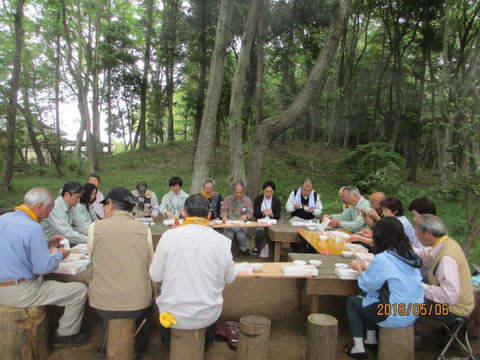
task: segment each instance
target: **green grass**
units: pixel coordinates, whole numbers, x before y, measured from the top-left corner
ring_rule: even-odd
[[[308,144],[294,142],[283,145],[275,143],[267,154],[263,176],[263,180],[273,180],[277,186],[277,195],[284,205],[291,191],[298,187],[303,178],[310,177],[313,181],[315,190],[320,193],[326,215],[339,212],[341,208],[337,194],[339,187],[345,184],[333,169],[333,163],[341,157],[340,152],[327,149],[324,144],[318,143]],[[194,153],[192,142],[179,141],[172,144],[164,144],[152,147],[145,151],[128,152],[104,157],[101,162],[99,174],[102,180],[100,189],[105,195],[112,187],[121,185],[134,190],[136,182],[143,180],[147,182],[150,189],[156,192],[159,199],[169,190],[168,179],[172,176],[180,176],[184,183],[183,189],[188,192],[191,186]],[[464,201],[461,197],[443,192],[438,182],[436,172],[419,170],[417,184],[407,184],[408,195],[401,199],[406,209],[411,200],[420,196],[427,196],[435,202],[438,214],[445,222],[449,230],[449,234],[462,244],[467,232]],[[61,177],[57,176],[53,167],[42,169],[37,167],[30,169],[29,174],[15,173],[12,183],[12,192],[0,194],[0,207],[11,207],[22,202],[23,194],[32,187],[44,187],[56,194],[67,180],[76,180],[84,183],[88,174],[86,160],[80,161],[74,158],[67,158],[63,167],[65,175]],[[229,164],[229,152],[228,143],[223,143],[217,150],[210,174],[217,181],[217,189],[224,197],[232,193],[227,183]],[[480,264],[480,245],[476,243],[469,256],[469,261]],[[406,210],[406,214],[412,222],[412,215]],[[249,153],[245,161],[248,170]]]

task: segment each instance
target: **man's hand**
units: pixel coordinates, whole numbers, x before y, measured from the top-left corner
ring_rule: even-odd
[[[309,213],[313,213],[314,209],[313,207],[309,207],[304,210]]]
[[[175,215],[171,212],[167,210],[166,213],[167,217],[170,219],[174,219],[175,217]]]
[[[273,215],[273,213],[271,209],[265,209],[265,211],[263,213],[264,216],[269,216]]]
[[[62,253],[63,257],[63,259],[64,259],[69,256],[70,252],[70,250],[65,249],[62,247],[61,246],[58,250],[58,252]]]
[[[247,215],[242,215],[240,218],[240,220],[245,222],[246,220],[247,222]]]
[[[226,223],[227,222],[227,218],[225,217],[223,217],[222,220],[223,223]]]
[[[50,247],[54,247],[59,248],[63,246],[59,243],[66,238],[62,235],[52,235],[54,236],[50,237],[48,242],[49,246]]]
[[[302,207],[302,204],[300,203],[296,203],[294,206],[295,209],[298,209]]]
[[[335,228],[341,227],[340,226],[340,221],[334,219],[330,221],[329,226]]]
[[[381,219],[377,212],[373,209],[372,209],[368,212],[368,216],[375,221],[379,221]]]

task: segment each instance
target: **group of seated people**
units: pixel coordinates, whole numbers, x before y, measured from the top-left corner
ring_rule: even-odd
[[[281,200],[275,196],[276,184],[268,180],[262,185],[263,194],[256,197],[253,202],[245,195],[245,187],[240,181],[233,184],[233,194],[224,199],[215,189],[215,180],[206,178],[200,193],[189,196],[181,190],[183,183],[179,177],[172,177],[169,182],[171,191],[163,196],[160,207],[154,192],[148,190],[146,182],[138,182],[134,192],[122,187],[115,187],[104,197],[98,189],[100,178],[94,174],[89,176],[85,185],[72,181],[66,183],[55,200],[48,189],[33,188],[25,194],[24,203],[0,218],[0,306],[25,307],[53,304],[66,307],[52,342],[53,348],[85,344],[86,336],[79,332],[86,299],[103,320],[97,348],[97,357],[105,357],[105,340],[106,324],[109,319],[127,318],[136,319],[140,329],[136,339],[136,353],[144,353],[147,343],[148,322],[152,300],[155,295],[162,326],[162,338],[168,344],[170,326],[181,329],[206,328],[209,335],[222,310],[222,292],[226,283],[232,282],[236,277],[231,250],[231,241],[236,234],[242,254],[249,255],[245,227],[226,228],[224,235],[208,226],[211,219],[226,221],[232,219],[245,221],[264,218],[281,219]],[[353,232],[349,241],[363,243],[375,256],[370,264],[355,259],[350,266],[359,272],[358,283],[362,293],[347,300],[347,314],[354,345],[346,350],[349,356],[361,359],[366,357],[365,346],[376,346],[376,326],[399,327],[411,325],[425,307],[435,311],[426,311],[428,315],[446,323],[468,318],[474,307],[473,294],[469,265],[459,245],[448,236],[445,225],[436,215],[435,205],[427,198],[413,199],[408,209],[414,214],[415,230],[404,215],[401,200],[378,192],[365,199],[354,185],[346,185],[338,191],[343,207],[341,214],[325,215],[331,228],[341,228]],[[63,283],[43,279],[43,275],[53,272],[70,252],[59,244],[66,237],[73,243],[86,243],[92,263],[92,275],[89,287],[79,283]],[[311,220],[322,215],[322,202],[310,179],[305,179],[299,188],[292,191],[285,207],[293,219]],[[150,227],[133,219],[137,217],[156,217],[160,214],[166,218],[183,216],[185,225],[166,231],[154,252]],[[264,227],[255,228],[255,244],[252,252],[258,253],[265,237]],[[386,304],[404,306],[409,313],[379,311]],[[155,284],[162,282],[160,295]]]

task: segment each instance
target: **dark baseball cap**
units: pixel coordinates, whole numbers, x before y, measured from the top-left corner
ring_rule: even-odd
[[[131,192],[124,187],[116,187],[112,189],[111,189],[105,199],[100,202],[104,205],[107,200],[112,200],[123,203],[124,202],[131,203],[133,200],[133,196]]]

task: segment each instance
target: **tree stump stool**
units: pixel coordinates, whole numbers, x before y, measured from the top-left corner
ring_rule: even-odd
[[[176,329],[172,328],[170,354],[170,360],[204,360],[205,340],[205,334],[206,330],[205,328],[199,329]]]
[[[338,320],[334,317],[329,315],[316,313],[308,315],[306,348],[305,359],[308,360],[332,360],[336,359],[337,334],[338,332]]]
[[[46,360],[49,352],[48,343],[47,319],[45,317],[45,307],[15,308],[0,306],[0,349],[1,353],[0,358],[9,359],[36,360]]]
[[[107,347],[106,351],[108,360],[134,360],[134,335],[136,326],[135,323],[135,319],[112,319],[108,321],[107,340]]]
[[[236,355],[236,360],[262,360],[266,359],[268,349],[271,320],[263,316],[255,315],[247,315],[240,318],[239,326],[238,343]]]
[[[392,328],[380,327],[379,334],[378,360],[396,359],[397,360],[414,360],[414,332],[413,325],[408,327]]]

